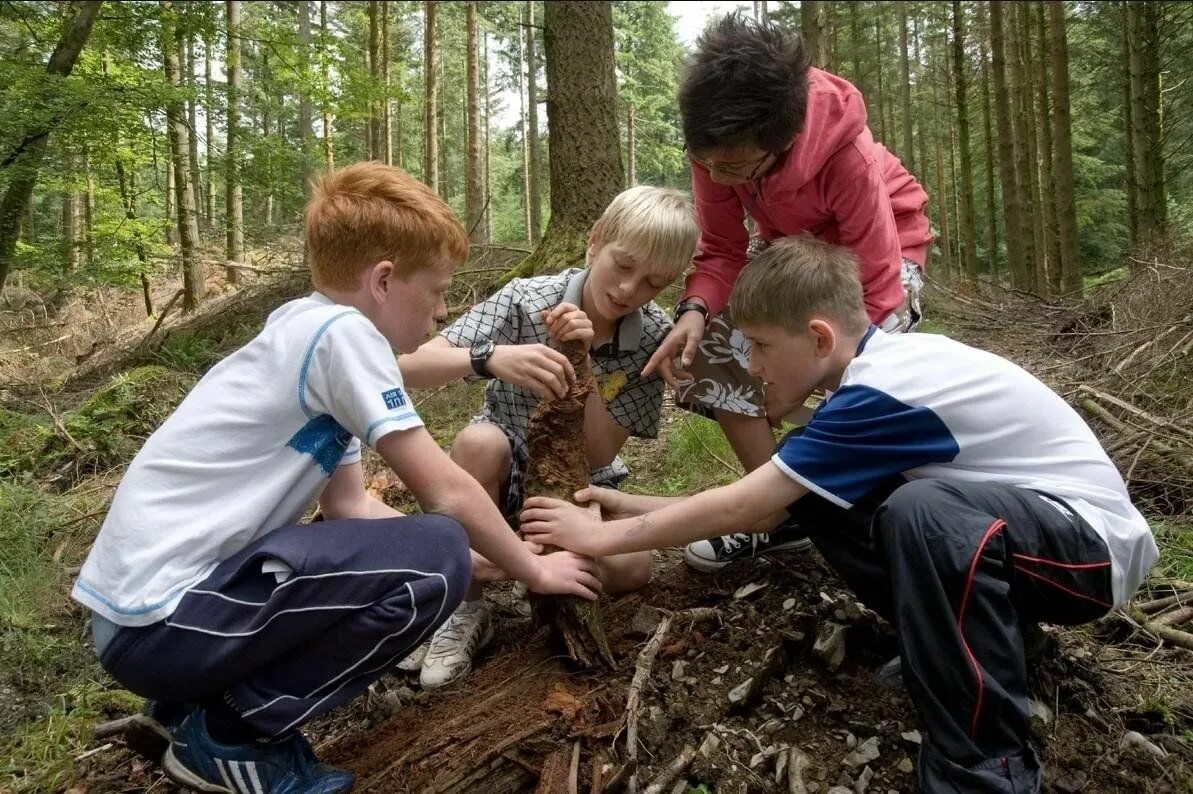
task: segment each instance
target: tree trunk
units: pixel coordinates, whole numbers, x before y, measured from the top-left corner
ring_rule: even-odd
[[[911,96],[911,88],[909,64],[907,0],[898,0],[900,35],[900,56],[902,116],[903,147],[900,155],[910,172],[916,173],[913,128],[914,120]]]
[[[122,156],[117,156],[115,164],[118,185],[126,219],[135,222],[138,216],[132,173],[126,173]],[[134,246],[140,265],[140,280],[142,285],[143,299],[147,317],[153,315],[153,305],[146,271],[148,266],[147,262],[148,258],[146,249],[143,241],[138,233],[134,233]]]
[[[202,271],[202,265],[197,256],[196,247],[198,239],[195,201],[191,183],[191,171],[189,159],[189,135],[184,103],[175,96],[167,102],[168,131],[173,154],[175,198],[177,210],[178,235],[183,277],[183,313],[193,311],[204,297],[205,287]],[[181,64],[185,57],[186,35],[175,17],[172,0],[161,0],[161,43],[167,80],[177,92],[184,87],[181,72]]]
[[[424,5],[425,24],[424,37],[425,129],[424,164],[423,172],[424,182],[434,191],[439,192],[439,162],[438,139],[439,114],[437,104],[436,33],[436,22],[437,10],[435,0],[425,0]]]
[[[754,0],[753,5],[754,19],[762,23],[766,23],[768,20],[768,11],[767,0]]]
[[[368,62],[371,85],[375,87],[381,84],[381,70],[380,61],[381,41],[380,0],[368,0]],[[384,145],[382,139],[382,126],[379,106],[376,101],[370,101],[366,137],[366,159],[384,159]]]
[[[298,115],[299,147],[301,158],[301,176],[304,199],[309,201],[312,194],[312,181],[314,174],[312,153],[314,133],[313,128],[313,105],[310,93],[310,77],[307,71],[313,57],[310,0],[298,0],[296,7],[298,18],[298,43],[301,75],[299,93],[299,111]],[[309,267],[309,255],[304,234],[303,241],[303,267]]]
[[[935,140],[936,187],[938,212],[937,213],[940,232],[939,246],[942,257],[942,269],[946,277],[951,277],[953,272],[952,237],[950,228],[949,193],[946,187],[946,163],[943,138],[948,134],[941,123],[940,113],[941,101],[938,95],[938,87],[941,83],[940,74],[932,82],[932,104],[934,136]],[[946,95],[947,97],[947,76],[945,80]]]
[[[883,68],[882,41],[882,8],[881,4],[874,8],[874,47],[876,62],[877,88],[876,94],[877,110],[879,125],[879,139],[884,143],[889,140],[888,135],[884,102]]]
[[[1127,8],[1130,42],[1131,98],[1135,172],[1137,183],[1136,207],[1139,219],[1138,238],[1146,246],[1163,234],[1166,223],[1166,194],[1164,180],[1160,115],[1159,58],[1158,23],[1160,11],[1153,3],[1129,2]]]
[[[176,216],[176,200],[174,158],[171,145],[169,141],[169,126],[167,122],[167,140],[165,192],[164,212],[168,222],[165,227],[165,237],[167,245],[172,247],[177,245],[177,226],[174,220]]]
[[[485,207],[482,182],[481,122],[478,50],[477,13],[476,2],[469,2],[466,6],[466,112],[467,119],[465,171],[465,200],[467,229],[470,241],[475,244],[486,244],[483,224]]]
[[[531,232],[530,165],[529,124],[526,99],[526,37],[528,29],[525,23],[528,4],[523,7],[523,25],[518,34],[518,51],[519,59],[517,81],[522,143],[522,201],[524,232],[524,238],[527,243],[534,242]]]
[[[335,151],[332,145],[332,101],[330,97],[332,93],[332,80],[330,76],[327,56],[321,52],[320,61],[322,72],[322,93],[323,139],[323,167],[329,170],[335,167]],[[327,0],[319,0],[319,29],[322,34],[320,49],[327,45],[328,38],[327,21]]]
[[[824,50],[825,40],[822,27],[823,23],[821,4],[820,0],[803,0],[800,4],[801,24],[801,30],[805,43],[806,51],[811,57],[813,66],[823,68],[827,64]]]
[[[851,61],[851,82],[866,96],[866,91],[864,83],[861,62],[862,49],[864,44],[861,40],[859,17],[859,11],[860,3],[852,2],[848,4],[849,12],[850,43]]]
[[[631,187],[637,184],[637,143],[636,120],[636,109],[633,101],[627,101],[627,187]]]
[[[262,140],[268,141],[272,134],[271,98],[273,82],[268,49],[262,47],[259,51],[260,57],[260,80],[262,84],[264,99],[261,103],[260,116]],[[273,154],[273,146],[266,146],[262,156],[262,168],[264,176],[265,201],[264,222],[267,229],[274,227],[275,196],[272,164]]]
[[[1030,19],[1031,11],[1026,2],[1015,2],[1014,7],[1014,27],[1018,42],[1019,57],[1014,72],[1013,93],[1018,94],[1018,111],[1015,115],[1015,135],[1023,144],[1019,163],[1025,176],[1027,212],[1025,220],[1031,232],[1032,255],[1028,259],[1032,289],[1042,296],[1047,295],[1047,253],[1044,247],[1044,211],[1040,204],[1040,192],[1039,155],[1036,143],[1036,126],[1029,121],[1036,116],[1036,101],[1034,97],[1032,58],[1032,43]]]
[[[81,163],[84,180],[84,190],[82,196],[82,241],[83,245],[82,260],[85,266],[90,267],[94,262],[94,182],[90,164],[90,155],[85,153],[81,159]]]
[[[2,290],[10,268],[20,231],[21,219],[31,199],[50,134],[61,122],[68,109],[68,104],[53,102],[48,95],[43,106],[47,110],[22,130],[20,141],[0,165],[4,167],[7,186],[0,204],[0,290]],[[65,21],[62,33],[47,64],[47,91],[57,86],[57,80],[70,74],[90,34],[102,4],[99,0],[77,3],[71,16]]]
[[[998,229],[998,215],[995,194],[995,140],[992,127],[991,93],[988,36],[989,38],[988,5],[984,3],[978,3],[977,7],[981,22],[983,34],[980,38],[981,44],[981,70],[983,126],[985,144],[986,212],[986,251],[988,271],[996,281],[998,277],[999,244]]]
[[[620,151],[614,59],[612,8],[609,2],[547,0],[544,16],[544,38],[548,87],[551,212],[550,225],[541,245],[508,275],[529,276],[548,265],[557,268],[583,263],[588,231],[624,184],[624,171]]]
[[[393,165],[392,116],[390,93],[390,53],[389,2],[382,2],[380,12],[381,57],[380,66],[380,80],[382,88],[382,98],[380,106],[380,124],[381,146],[384,162],[388,165]]]
[[[1130,248],[1135,248],[1139,242],[1139,223],[1140,209],[1138,205],[1139,185],[1136,169],[1134,69],[1131,63],[1131,26],[1133,18],[1130,3],[1125,1],[1121,3],[1122,13],[1122,40],[1121,59],[1123,66],[1123,117],[1124,129],[1126,197]]]
[[[241,147],[240,112],[239,107],[242,77],[241,60],[241,0],[226,0],[227,50],[225,64],[227,75],[227,140],[225,160],[226,216],[226,260],[231,263],[240,263],[244,262],[243,217],[243,198],[241,180]],[[239,279],[236,268],[228,267],[225,275],[229,282],[234,283]]]
[[[1014,52],[1004,34],[1005,9],[1002,0],[992,0],[990,7],[992,62],[995,102],[995,113],[998,132],[1000,181],[1006,232],[1005,236],[1012,286],[1024,289],[1027,262],[1022,220],[1023,210],[1021,185],[1016,168],[1015,136],[1012,127],[1012,111],[1008,81],[1008,53]]]
[[[1078,258],[1077,231],[1073,177],[1068,61],[1065,9],[1063,0],[1050,0],[1049,5],[1049,29],[1051,45],[1051,76],[1054,107],[1052,117],[1053,157],[1053,170],[1061,289],[1063,293],[1080,295],[1082,284]]]
[[[960,184],[959,199],[960,209],[959,228],[960,270],[965,279],[976,280],[978,273],[978,264],[976,244],[977,233],[974,204],[973,167],[970,147],[969,114],[967,98],[967,61],[965,53],[965,32],[963,11],[959,0],[952,0],[953,24],[953,66],[957,112],[957,130],[960,158]]]
[[[212,154],[215,142],[214,131],[214,120],[216,113],[212,80],[213,34],[207,30],[204,34],[204,97],[205,119],[205,188],[203,192],[204,202],[204,221],[208,229],[215,228],[214,195],[215,174],[212,164]]]
[[[1056,295],[1062,292],[1059,244],[1053,170],[1053,139],[1051,127],[1051,106],[1048,87],[1049,79],[1050,44],[1048,40],[1044,4],[1038,1],[1033,7],[1038,51],[1034,61],[1037,107],[1036,127],[1039,162],[1040,196],[1040,211],[1043,234],[1044,251],[1047,255],[1047,284],[1048,294]]]
[[[77,156],[71,155],[68,159],[71,166],[71,172],[68,176],[70,182],[62,198],[62,228],[64,273],[69,275],[77,272],[80,262],[79,207],[79,195],[73,184],[77,176]]]
[[[182,13],[179,29],[183,32],[185,43],[185,65],[186,73],[184,83],[188,90],[186,105],[188,125],[190,180],[196,208],[196,226],[199,222],[198,208],[204,206],[202,194],[202,173],[199,160],[198,145],[197,101],[197,87],[195,75],[194,37],[190,27],[190,16],[193,12],[189,5]]]
[[[536,45],[537,34],[536,29],[534,0],[526,0],[524,19],[526,35],[528,118],[528,131],[530,156],[529,179],[530,216],[531,220],[530,229],[531,242],[537,245],[542,239],[542,200],[541,196],[542,172],[541,145],[538,120],[539,102],[537,83],[538,63]]]
[[[583,426],[586,401],[595,384],[588,353],[580,342],[565,342],[562,349],[575,370],[576,380],[564,397],[541,401],[531,417],[528,429],[528,468],[526,479],[526,496],[548,496],[568,501],[590,481]],[[569,658],[583,668],[613,667],[614,663],[602,625],[599,604],[574,597],[536,597],[533,602],[537,619],[551,627],[553,638],[561,643]],[[552,0],[546,6],[548,78],[553,98],[559,85],[551,68],[553,53],[551,39],[558,29],[552,25]],[[551,102],[551,130],[556,127],[554,97]],[[548,231],[548,241],[554,232],[554,216]],[[567,6],[581,5],[570,1]]]
[[[483,163],[482,180],[484,204],[484,239],[487,243],[492,240],[492,221],[493,213],[491,183],[491,99],[492,95],[489,77],[489,41],[488,30],[482,30],[481,81],[483,111],[481,144]]]

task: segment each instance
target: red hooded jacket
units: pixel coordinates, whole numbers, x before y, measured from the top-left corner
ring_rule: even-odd
[[[737,276],[746,264],[748,233],[743,222],[747,213],[754,219],[758,233],[768,240],[804,233],[851,248],[858,258],[866,308],[872,322],[879,323],[902,304],[901,259],[905,257],[922,266],[932,237],[924,210],[929,196],[895,156],[874,140],[868,125],[863,95],[847,80],[814,68],[810,70],[806,118],[790,149],[761,180],[728,187],[714,182],[705,168],[692,164],[693,195],[701,231],[700,250],[694,260],[695,270],[686,280],[684,298],[698,296],[706,301],[713,315],[724,309]]]

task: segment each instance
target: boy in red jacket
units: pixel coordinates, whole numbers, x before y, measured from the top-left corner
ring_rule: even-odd
[[[850,249],[858,260],[866,310],[872,323],[889,333],[912,330],[920,319],[919,292],[924,259],[932,238],[924,209],[929,197],[900,161],[872,137],[861,92],[846,80],[813,67],[799,37],[735,12],[713,23],[701,36],[683,76],[679,102],[701,235],[700,248],[676,311],[676,326],[648,363],[644,373],[659,371],[676,390],[676,404],[718,421],[747,473],[767,461],[774,447],[763,384],[747,372],[749,345],[727,311],[728,296],[750,256],[776,239],[805,233]],[[776,530],[768,534],[737,533],[689,545],[684,558],[697,570],[714,571],[735,560],[780,550],[808,548],[807,534],[776,516]],[[744,222],[747,216],[754,222],[754,240]]]

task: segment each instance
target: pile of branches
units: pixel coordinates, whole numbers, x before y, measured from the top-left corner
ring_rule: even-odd
[[[967,342],[1006,356],[1045,381],[1083,415],[1122,474],[1135,504],[1152,520],[1170,521],[1180,531],[1193,531],[1188,518],[1193,512],[1193,266],[1193,251],[1170,250],[1161,255],[1132,259],[1125,277],[1102,286],[1081,299],[1063,297],[1049,300],[989,283],[955,285],[932,282],[929,294],[929,312]],[[1193,650],[1193,582],[1153,578],[1149,589],[1126,613],[1137,627],[1170,644]]]

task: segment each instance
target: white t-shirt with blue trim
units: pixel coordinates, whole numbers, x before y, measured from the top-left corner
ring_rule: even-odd
[[[337,466],[360,461],[362,440],[372,446],[385,434],[423,425],[404,387],[391,346],[362,313],[317,293],[285,304],[272,313],[258,336],[212,368],[148,440],[128,468],[93,547],[72,590],[73,598],[118,625],[142,627],[169,616],[187,590],[207,577],[220,562],[272,530],[295,524],[320,494]]]
[[[781,470],[816,494],[846,509],[893,476],[999,483],[1031,489],[1058,497],[1079,513],[1107,544],[1112,562],[1112,583],[1116,606],[1128,601],[1159,556],[1148,523],[1130,501],[1123,479],[1085,422],[1065,401],[1029,373],[1001,357],[934,334],[889,335],[872,327],[844,374],[839,388],[819,407],[803,434],[790,437],[771,459]]]

